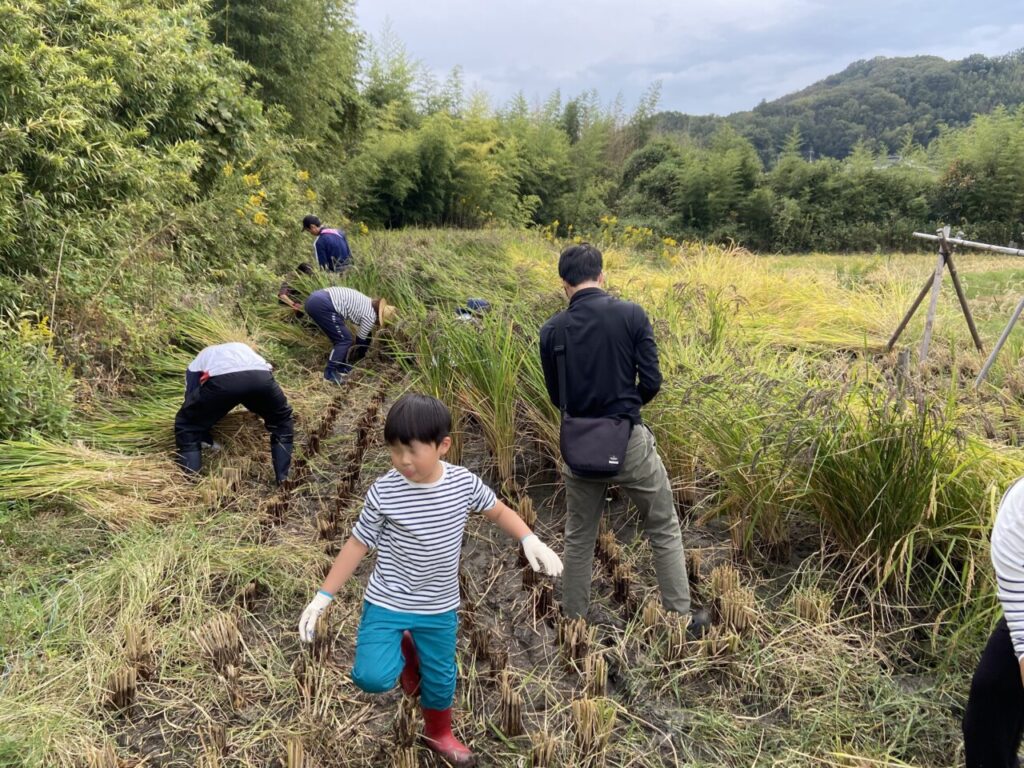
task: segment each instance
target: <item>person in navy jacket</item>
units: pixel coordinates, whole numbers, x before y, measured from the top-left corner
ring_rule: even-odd
[[[352,264],[351,251],[343,230],[323,226],[319,218],[313,215],[306,215],[302,223],[303,230],[314,237],[314,252],[320,268],[326,271],[340,272]]]

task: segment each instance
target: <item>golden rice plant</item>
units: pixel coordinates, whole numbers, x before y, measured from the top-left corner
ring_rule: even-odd
[[[588,697],[602,697],[607,695],[608,681],[608,664],[602,653],[595,651],[587,655],[584,659],[584,667],[583,676],[585,683],[585,692]]]
[[[241,644],[241,636],[234,617],[229,614],[222,614],[215,617],[199,628],[192,631],[193,637],[203,652],[208,656],[216,670],[223,674],[228,666],[237,664],[240,658]]]
[[[472,629],[470,645],[471,647],[471,652],[475,660],[480,663],[489,663],[491,660],[492,636],[492,632],[489,626],[483,625],[477,625]]]
[[[192,492],[181,473],[169,458],[149,456],[134,456],[94,449],[79,443],[62,443],[39,438],[29,441],[0,441],[0,501],[57,501],[65,503],[115,528],[121,528],[140,519],[162,520],[171,518],[188,506]]]
[[[809,587],[796,590],[792,597],[792,602],[795,613],[803,620],[811,624],[818,625],[828,622],[831,611],[832,599],[829,594],[815,587]]]
[[[393,764],[394,768],[417,768],[419,764],[416,748],[411,747],[401,748],[394,752],[394,757]]]
[[[499,646],[492,647],[490,662],[490,672],[493,679],[497,679],[506,672],[509,662],[509,651],[507,646]]]
[[[532,736],[531,759],[530,764],[532,768],[556,768],[556,758],[557,742],[554,737],[544,730]]]
[[[700,583],[701,579],[701,570],[703,562],[703,550],[697,549],[688,549],[685,553],[686,568],[688,579],[691,585]]]
[[[756,605],[753,591],[747,588],[737,587],[720,594],[717,600],[718,610],[725,624],[738,632],[742,632],[750,628],[756,620]]]
[[[619,563],[614,568],[612,572],[613,598],[621,604],[625,605],[629,603],[634,576],[632,569],[625,563]]]
[[[664,619],[663,612],[659,601],[655,598],[650,598],[644,603],[641,614],[641,619],[645,630],[652,631],[662,624]]]
[[[580,661],[587,656],[593,644],[596,634],[596,628],[589,626],[583,616],[573,620],[563,618],[558,625],[558,640],[567,658],[573,661]]]
[[[717,566],[711,570],[708,580],[708,586],[712,596],[718,596],[728,591],[740,588],[740,575],[738,570],[730,564],[725,563]]]
[[[604,698],[583,698],[572,701],[572,708],[575,727],[575,740],[579,755],[583,760],[583,764],[593,766],[604,766],[608,747],[616,719],[616,709],[614,703]]]
[[[310,657],[319,662],[324,662],[328,660],[331,654],[334,640],[330,625],[331,611],[331,606],[328,606],[317,619],[314,638],[308,647]]]
[[[556,613],[554,593],[554,586],[549,582],[543,582],[533,589],[533,595],[534,617],[536,621],[542,621],[550,619],[554,617]]]
[[[526,494],[519,497],[518,506],[518,513],[528,527],[533,529],[536,524],[537,518],[537,513],[532,498]]]
[[[228,750],[227,729],[222,723],[210,722],[208,725],[200,729],[199,733],[204,755],[211,759],[211,762],[216,761],[218,757],[226,756]]]
[[[107,705],[116,710],[125,711],[129,710],[135,703],[138,677],[135,667],[127,666],[113,672],[108,678],[104,695],[104,699]]]
[[[514,737],[524,734],[524,729],[522,715],[523,703],[522,696],[513,686],[510,675],[506,672],[502,676],[500,694],[501,699],[500,708],[500,726],[504,735],[508,737]]]
[[[306,759],[303,742],[299,736],[293,735],[288,738],[286,746],[287,754],[287,768],[307,768],[308,763]]]
[[[621,549],[616,539],[614,532],[606,530],[600,533],[598,537],[596,550],[599,560],[611,569],[621,558]]]
[[[710,658],[716,658],[731,654],[735,654],[739,649],[741,641],[739,635],[722,626],[712,626],[699,642],[700,653],[704,656]]]
[[[667,630],[665,644],[665,655],[668,660],[683,660],[687,654],[687,629],[689,617],[684,618],[673,614],[667,621]]]
[[[530,590],[540,583],[540,575],[530,566],[528,565],[521,569],[522,573],[522,585],[523,589]]]
[[[125,649],[129,664],[137,671],[138,678],[142,680],[148,680],[152,678],[156,668],[156,654],[148,627],[134,624],[129,624],[125,630]]]

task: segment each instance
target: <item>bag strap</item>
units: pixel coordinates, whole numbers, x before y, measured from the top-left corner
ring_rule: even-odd
[[[559,389],[559,409],[564,417],[567,407],[566,363],[565,362],[567,342],[567,335],[565,327],[565,316],[568,310],[565,310],[559,320],[556,327],[556,334],[554,352],[556,359]]]

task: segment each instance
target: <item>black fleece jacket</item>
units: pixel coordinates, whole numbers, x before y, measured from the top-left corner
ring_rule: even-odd
[[[556,406],[560,404],[555,347],[563,343],[559,328],[564,325],[566,333],[567,412],[574,417],[628,416],[635,425],[641,423],[640,408],[658,393],[662,380],[652,327],[645,312],[639,305],[612,297],[600,288],[586,288],[574,294],[567,309],[551,318],[540,330],[540,355],[549,397]]]

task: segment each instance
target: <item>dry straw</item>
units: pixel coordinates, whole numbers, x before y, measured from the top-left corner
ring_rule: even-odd
[[[396,742],[401,748],[409,748],[414,745],[418,728],[417,718],[419,713],[416,698],[403,694],[398,704],[394,721],[394,730]]]
[[[113,747],[109,742],[105,742],[102,748],[97,748],[92,745],[88,745],[85,750],[86,768],[118,768],[121,764]]]

